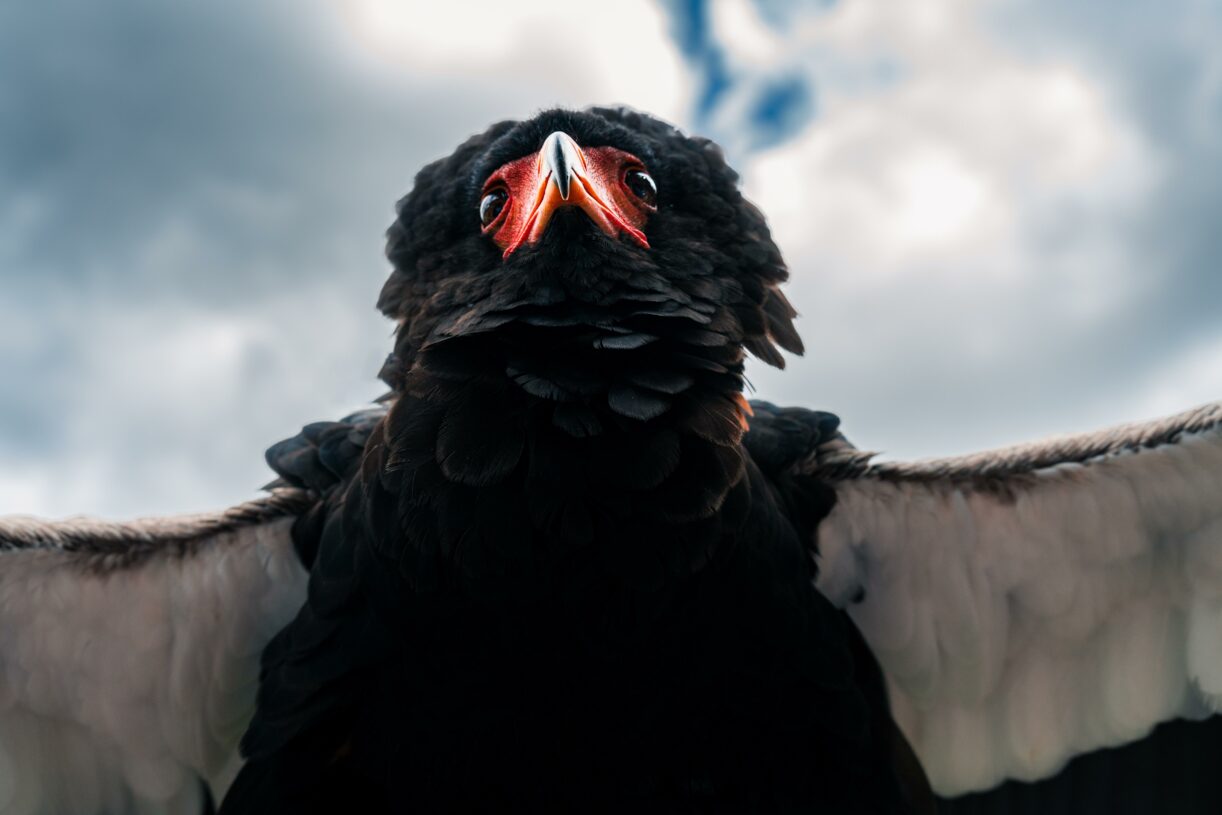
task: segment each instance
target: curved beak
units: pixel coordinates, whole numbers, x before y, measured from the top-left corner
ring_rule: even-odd
[[[575,141],[565,133],[557,130],[547,137],[539,153],[540,159],[551,180],[559,192],[562,200],[568,200],[573,177],[577,174],[577,168],[585,170],[585,158]]]
[[[611,186],[620,180],[608,167],[592,166],[591,158],[572,137],[561,131],[555,131],[546,138],[535,159],[535,184],[525,221],[516,235],[505,247],[503,256],[507,258],[524,243],[534,243],[541,239],[554,213],[565,206],[577,206],[606,234],[613,237],[623,232],[644,248],[650,247],[644,235],[622,212]],[[599,155],[602,147],[592,151]]]

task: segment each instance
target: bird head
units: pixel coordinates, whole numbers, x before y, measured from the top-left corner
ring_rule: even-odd
[[[593,108],[585,111],[551,110],[524,121],[503,121],[464,142],[451,156],[426,166],[397,207],[397,218],[389,230],[387,254],[394,267],[378,306],[399,323],[396,348],[383,370],[383,379],[400,391],[415,370],[448,371],[456,378],[487,375],[493,366],[535,396],[560,402],[607,399],[614,411],[646,422],[666,411],[679,393],[741,394],[744,356],[748,351],[772,365],[784,366],[778,347],[800,354],[801,342],[791,323],[795,312],[778,288],[788,274],[762,214],[739,192],[738,179],[713,141],[687,135],[658,119],[627,109]]]

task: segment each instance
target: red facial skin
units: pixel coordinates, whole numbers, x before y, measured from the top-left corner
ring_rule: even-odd
[[[608,236],[617,237],[622,231],[643,248],[650,248],[642,231],[648,215],[656,209],[637,198],[625,184],[626,174],[633,170],[644,170],[644,164],[632,154],[610,147],[596,147],[578,150],[582,161],[574,169],[568,199],[563,199],[541,155],[529,155],[506,164],[496,170],[485,182],[481,195],[485,195],[499,187],[506,190],[508,199],[500,213],[483,230],[503,251],[506,259],[524,243],[534,244],[542,237],[555,210],[565,206],[578,206]]]

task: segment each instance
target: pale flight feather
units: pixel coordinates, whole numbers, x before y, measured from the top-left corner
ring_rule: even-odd
[[[272,635],[291,619],[304,599],[306,576],[289,539],[293,513],[304,507],[304,493],[282,489],[271,496],[210,515],[116,523],[76,519],[54,523],[27,518],[0,518],[0,813],[7,815],[91,815],[95,813],[199,813],[206,782],[218,800],[239,766],[236,745],[253,712],[260,653]]]
[[[1007,778],[1034,780],[1053,775],[1074,755],[1139,739],[1160,722],[1179,717],[1201,717],[1222,707],[1222,409],[1220,402],[1163,420],[954,459],[876,464],[843,443],[827,445],[804,468],[832,479],[838,503],[818,529],[819,588],[833,601],[848,608],[887,674],[896,719],[913,745],[936,790],[944,796],[985,789]]]

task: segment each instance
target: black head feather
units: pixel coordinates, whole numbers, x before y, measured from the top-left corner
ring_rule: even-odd
[[[425,347],[449,339],[497,331],[509,324],[585,328],[547,341],[586,342],[589,347],[628,350],[670,339],[667,350],[704,356],[733,373],[736,386],[743,348],[772,365],[785,364],[776,346],[801,354],[802,346],[792,323],[795,312],[778,288],[788,274],[762,214],[740,194],[737,177],[713,141],[686,135],[659,119],[627,109],[595,108],[584,111],[550,110],[524,122],[501,122],[465,142],[453,154],[422,169],[411,192],[397,205],[397,218],[388,232],[387,255],[395,267],[380,296],[379,309],[400,323],[395,351],[382,375],[397,390]],[[482,181],[499,166],[539,150],[549,132],[568,132],[582,147],[611,146],[640,157],[657,183],[657,208],[644,228],[650,248],[598,233],[578,211],[563,211],[540,243],[503,260],[501,250],[481,231],[478,213]],[[656,376],[673,377],[691,372],[662,365]],[[641,400],[622,400],[635,411]]]
[[[777,288],[788,275],[761,212],[742,197],[736,175],[713,142],[684,134],[667,123],[627,109],[595,108],[585,111],[550,110],[524,122],[500,122],[421,171],[388,233],[388,256],[395,266],[378,306],[399,323],[396,346],[382,374],[400,396],[388,421],[387,467],[412,473],[407,483],[436,478],[465,487],[490,487],[524,476],[534,487],[530,514],[545,531],[564,527],[583,539],[603,509],[590,505],[583,473],[589,461],[604,469],[599,494],[609,500],[632,494],[638,512],[673,524],[714,514],[743,473],[742,437],[749,409],[741,396],[745,353],[782,366],[781,348],[800,353],[792,308]],[[537,241],[508,252],[487,231],[479,213],[487,179],[536,152],[556,130],[565,132],[583,151],[609,147],[638,158],[656,183],[656,205],[640,226],[648,245],[600,230],[582,209],[559,209]],[[425,501],[401,510],[407,516],[445,512]],[[539,457],[559,468],[544,484]]]

